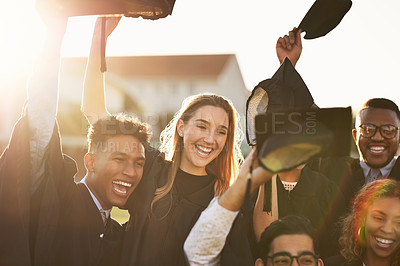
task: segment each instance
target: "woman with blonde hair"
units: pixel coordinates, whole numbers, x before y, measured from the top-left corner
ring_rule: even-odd
[[[326,259],[326,265],[367,266],[396,266],[400,265],[400,182],[395,180],[387,179],[372,182],[363,187],[354,198],[351,211],[342,221],[342,233],[339,240],[341,247],[341,255]]]
[[[146,151],[146,161],[141,182],[130,197],[127,207],[130,213],[130,217],[124,238],[120,265],[186,265],[183,249],[184,242],[191,229],[202,212],[213,198],[223,193],[230,185],[237,173],[239,162],[242,158],[239,146],[240,142],[236,111],[230,101],[221,96],[213,94],[199,94],[188,98],[184,101],[181,108],[161,134],[161,146],[159,150],[148,147]],[[98,20],[95,27],[86,73],[82,107],[82,111],[92,124],[100,117],[109,116],[105,103],[103,74],[99,71],[100,57],[98,50],[100,46],[100,21]],[[106,36],[109,36],[118,23],[119,18],[107,18],[106,29]]]

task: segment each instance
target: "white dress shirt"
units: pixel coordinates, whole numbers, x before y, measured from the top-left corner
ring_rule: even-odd
[[[391,171],[395,164],[397,159],[397,156],[395,156],[388,164],[381,168],[379,168],[380,172],[381,172],[382,176],[380,179],[385,178],[389,176]],[[365,179],[365,184],[366,184],[373,181],[373,177],[370,176],[371,170],[372,168],[368,165],[361,159],[360,160],[360,165],[363,170],[364,175]]]
[[[92,192],[88,185],[87,185],[86,181],[86,177],[85,177],[79,182],[82,183],[87,187],[87,188],[90,193],[91,196],[93,200],[100,212],[104,212],[106,216],[107,220],[108,219],[110,215],[111,209],[104,210],[101,205],[97,198],[95,196]]]

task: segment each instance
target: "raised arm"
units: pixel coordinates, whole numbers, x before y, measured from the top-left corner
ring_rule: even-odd
[[[281,37],[277,40],[276,49],[277,54],[280,64],[282,64],[285,58],[288,57],[294,67],[296,65],[298,60],[300,57],[302,50],[301,29],[292,28],[294,29],[291,31],[289,31],[288,35]]]
[[[105,92],[104,75],[100,70],[101,62],[101,42],[102,20],[105,19],[105,34],[106,40],[116,27],[122,17],[98,17],[95,26],[93,34],[91,47],[86,69],[83,92],[81,110],[82,112],[88,120],[90,124],[94,124],[98,119],[110,116],[106,106]]]
[[[268,172],[258,165],[257,162],[255,150],[253,150],[247,157],[240,169],[238,177],[235,183],[223,194],[221,196],[218,201],[221,206],[231,211],[238,211],[241,207],[244,201],[245,197],[247,184],[249,175],[250,167],[253,163],[253,169],[251,177],[251,184],[250,193],[252,193],[257,189],[263,184],[272,178],[273,174]]]
[[[62,18],[61,16],[53,17],[42,15],[42,19],[46,25],[46,38],[43,50],[35,65],[33,72],[28,82],[27,114],[30,132],[29,137],[32,182],[31,193],[36,190],[44,174],[45,168],[45,154],[49,143],[52,136],[56,120],[58,100],[58,78],[60,63],[60,50],[67,23],[67,18]]]

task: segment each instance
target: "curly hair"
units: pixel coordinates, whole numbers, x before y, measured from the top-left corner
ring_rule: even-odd
[[[120,114],[116,116],[111,116],[103,119],[99,119],[95,124],[90,126],[87,136],[89,146],[88,151],[98,151],[102,149],[107,148],[104,145],[108,139],[118,135],[129,135],[134,137],[138,139],[144,147],[148,147],[147,146],[151,137],[150,127],[147,124],[140,121],[136,118],[125,114]]]
[[[389,198],[396,198],[400,199],[400,182],[389,179],[385,179],[372,182],[364,186],[353,199],[351,211],[342,221],[342,231],[339,240],[341,248],[341,253],[345,258],[348,261],[362,260],[366,251],[365,232],[364,228],[365,220],[367,215],[368,209],[376,199]],[[400,259],[400,247],[393,256],[392,265],[399,265]]]

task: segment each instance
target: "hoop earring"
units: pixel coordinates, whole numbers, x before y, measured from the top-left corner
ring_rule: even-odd
[[[365,228],[364,226],[360,226],[360,228],[359,228],[357,233],[359,241],[364,244],[365,242]]]

